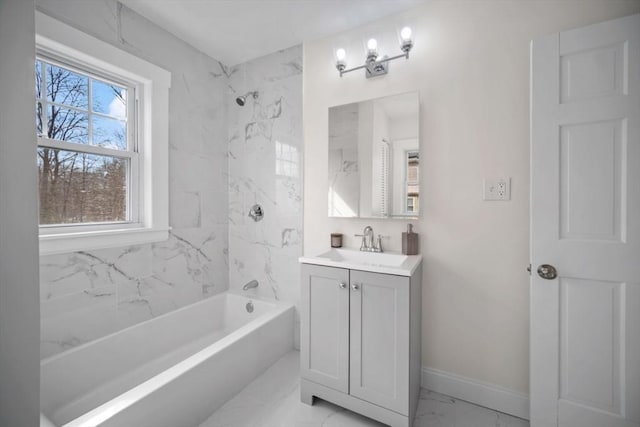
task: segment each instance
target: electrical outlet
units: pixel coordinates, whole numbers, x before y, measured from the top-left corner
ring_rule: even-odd
[[[510,178],[485,178],[483,181],[483,200],[488,201],[506,201],[510,200]]]

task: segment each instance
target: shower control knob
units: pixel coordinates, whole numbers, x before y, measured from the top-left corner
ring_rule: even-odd
[[[258,204],[256,204],[252,206],[248,215],[250,217],[256,222],[260,221],[264,218],[264,213],[262,207]]]
[[[346,284],[341,282],[340,284],[339,282],[339,286],[341,289],[345,289],[347,286]]]

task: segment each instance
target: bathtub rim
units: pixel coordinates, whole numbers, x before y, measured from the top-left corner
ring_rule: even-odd
[[[137,403],[148,395],[168,384],[199,365],[216,354],[240,339],[276,318],[290,311],[295,312],[295,304],[270,299],[249,297],[235,292],[227,292],[216,295],[224,295],[229,294],[246,298],[252,300],[259,300],[274,305],[273,309],[259,316],[194,354],[188,357],[132,388],[59,427],[89,427],[96,426],[118,413]],[[191,307],[193,303],[180,309]],[[209,300],[209,298],[195,304]],[[178,310],[173,311],[165,314],[170,314]],[[48,415],[43,413],[49,420]]]
[[[258,301],[273,305],[276,307],[286,307],[290,305],[294,306],[293,303],[277,300],[263,296],[255,295],[250,296],[234,290],[227,290],[179,308],[148,319],[142,322],[137,323],[118,330],[98,338],[84,343],[48,357],[40,360],[40,370],[44,366],[68,355],[79,351],[91,345],[108,340],[119,334],[142,327],[147,323],[155,320],[165,318],[197,306],[209,303],[214,299],[222,299],[229,295],[241,297],[253,301]]]

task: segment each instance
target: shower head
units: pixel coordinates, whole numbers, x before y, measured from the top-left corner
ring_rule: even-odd
[[[258,92],[256,91],[250,91],[243,95],[236,98],[236,103],[240,106],[244,106],[246,102],[247,97],[251,95],[252,96],[254,100],[258,98]]]

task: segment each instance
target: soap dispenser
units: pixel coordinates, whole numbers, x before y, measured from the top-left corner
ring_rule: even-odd
[[[419,234],[412,231],[413,225],[411,224],[407,224],[407,231],[402,233],[402,253],[406,255],[417,255],[419,251],[418,238]]]

